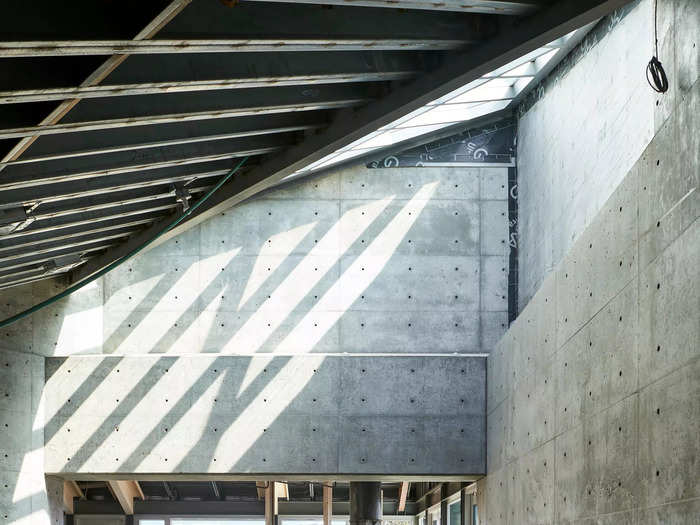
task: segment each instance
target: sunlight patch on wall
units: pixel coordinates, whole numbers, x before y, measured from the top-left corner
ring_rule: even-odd
[[[270,296],[246,321],[221,349],[222,353],[250,354],[258,351],[265,342],[295,309],[321,279],[332,270],[340,258],[370,224],[374,221],[393,199],[393,197],[387,197],[347,211],[320,240],[309,253],[287,276],[284,280]],[[351,235],[340,235],[341,230],[344,234],[345,226],[349,223],[361,224],[362,228],[355,229]],[[340,237],[341,246],[337,244]]]
[[[278,346],[278,351],[301,352],[310,352],[325,334],[342,316],[371,284],[382,271],[436,190],[438,182],[423,185],[414,196],[396,215],[391,221],[374,239],[316,304]],[[328,312],[331,318],[326,320],[323,326],[316,326],[312,330],[309,325],[323,312]],[[340,297],[340,304],[336,304],[336,297]]]
[[[258,257],[252,270],[238,306],[239,311],[255,293],[298,245],[313,229],[319,223],[313,222],[275,235],[271,236],[269,240],[260,247]]]
[[[298,395],[302,392],[314,375],[314,370],[320,368],[326,358],[322,356],[305,357],[303,363],[296,358],[291,360],[283,366],[273,379],[267,383],[230,426],[225,430],[218,443],[213,457],[227,457],[227,463],[220,462],[216,464],[212,460],[209,465],[210,469],[229,471],[233,470],[237,463],[255,444],[265,431],[281,414]],[[274,402],[267,403],[269,409],[262,411],[250,407],[259,407],[263,399],[274,399]],[[238,448],[233,451],[227,443],[236,442]]]
[[[91,308],[64,315],[54,347],[52,355],[59,355],[64,352],[71,354],[89,353],[90,352],[99,351],[102,338],[102,305]],[[92,337],[90,333],[95,332]]]

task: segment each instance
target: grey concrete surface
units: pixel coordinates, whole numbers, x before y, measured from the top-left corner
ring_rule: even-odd
[[[372,170],[359,166],[283,186],[226,212],[180,236],[134,258],[77,293],[6,329],[4,339],[18,349],[46,356],[85,354],[210,353],[450,353],[489,352],[507,326],[507,170],[503,168],[417,168]],[[60,290],[60,283],[44,282],[6,291],[0,298],[0,311],[8,315]]]
[[[44,382],[44,358],[3,348],[0,352],[0,523],[18,525],[63,525],[63,480],[44,476],[44,447],[42,390]]]
[[[673,109],[686,97],[698,77],[698,2],[691,0],[659,0],[658,34],[660,59],[670,79],[670,91],[663,95],[654,93],[648,86],[645,76],[645,67],[653,53],[653,0],[642,0],[634,3],[626,16],[613,16],[606,18],[602,27],[594,31],[555,69],[554,74],[532,93],[537,102],[525,104],[518,125],[519,240],[519,302],[521,311],[542,283],[545,276],[555,268],[598,214],[607,200],[646,148],[651,139],[661,128]],[[688,151],[692,133],[682,133],[677,138],[685,143]],[[696,152],[693,165],[697,171],[698,156]]]
[[[44,395],[46,412],[45,441],[45,469],[49,474],[67,476],[102,473],[138,475],[142,473],[300,476],[323,475],[327,479],[343,479],[351,475],[398,475],[457,476],[474,479],[485,472],[485,398],[486,358],[458,356],[431,357],[331,356],[197,356],[77,356],[47,359]]]
[[[661,18],[676,20],[664,33],[664,46],[685,54],[668,61],[667,72],[678,83],[664,104],[666,120],[612,193],[559,261],[490,355],[487,376],[487,476],[478,483],[477,491],[482,524],[589,523],[641,524],[656,523],[696,523],[700,514],[700,463],[700,317],[700,271],[697,263],[700,252],[700,207],[698,155],[700,148],[700,83],[681,89],[698,57],[697,47],[692,57],[687,50],[694,42],[687,32],[690,21],[700,21],[700,3],[659,2]],[[635,38],[625,30],[629,18],[611,33],[613,39]],[[637,17],[649,6],[642,2],[629,16]],[[595,119],[591,124],[605,127],[613,124]],[[649,101],[657,115],[662,105]],[[607,136],[598,145],[608,144]]]

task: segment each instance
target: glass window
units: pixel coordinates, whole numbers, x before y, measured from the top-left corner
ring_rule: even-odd
[[[479,525],[478,508],[476,504],[475,503],[472,507],[472,519],[473,525]]]
[[[280,521],[281,525],[322,525],[323,521],[322,517],[314,518],[313,517],[307,518],[290,518],[280,517]],[[332,525],[347,525],[347,520],[343,518],[339,518],[337,519],[332,519]]]
[[[138,525],[164,525],[165,521],[161,519],[139,519],[138,523],[140,524]]]
[[[461,521],[461,504],[459,500],[458,500],[448,505],[448,525],[460,525]]]
[[[251,520],[227,518],[216,519],[204,518],[173,518],[169,521],[171,525],[264,525],[264,520]],[[140,525],[144,524],[141,520]]]

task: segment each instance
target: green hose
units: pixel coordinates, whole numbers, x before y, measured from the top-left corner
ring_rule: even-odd
[[[0,328],[8,325],[30,315],[35,312],[71,294],[115,268],[141,251],[154,242],[163,235],[174,228],[190,215],[205,202],[224,184],[239,170],[248,159],[247,155],[226,175],[200,199],[192,206],[154,237],[124,256],[110,264],[84,280],[69,287],[63,291],[27,309],[1,321],[0,322]]]

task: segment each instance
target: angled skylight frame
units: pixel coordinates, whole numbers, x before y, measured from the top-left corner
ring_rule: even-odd
[[[524,95],[578,43],[592,27],[594,23],[576,30],[509,63],[453,91],[343,147],[287,177],[283,181],[309,174],[358,157],[363,157],[389,148],[420,137],[434,135],[441,130],[470,122],[488,115],[504,111],[517,105]]]

